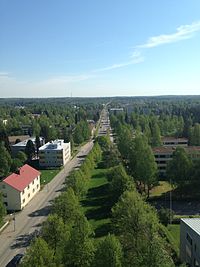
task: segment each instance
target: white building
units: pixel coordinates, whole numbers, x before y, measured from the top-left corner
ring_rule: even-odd
[[[40,189],[40,172],[27,164],[26,164],[20,168],[17,173],[13,173],[3,180],[0,184],[0,189],[2,193],[3,197],[3,201],[7,209],[7,210],[11,210],[13,211],[18,210],[22,210],[35,195]]]
[[[200,265],[200,218],[183,218],[185,219],[181,219],[180,228],[180,257],[181,261],[186,263],[188,265],[186,266],[195,267],[199,267]]]
[[[64,165],[70,160],[71,156],[71,151],[70,142],[68,143],[64,143],[64,140],[56,140],[49,142],[39,148],[39,161],[40,167],[48,168],[49,167],[59,167]]]

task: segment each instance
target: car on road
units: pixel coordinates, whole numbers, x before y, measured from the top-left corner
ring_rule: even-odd
[[[15,267],[19,266],[20,263],[24,255],[22,254],[19,254],[15,255],[12,259],[6,266],[7,267]]]

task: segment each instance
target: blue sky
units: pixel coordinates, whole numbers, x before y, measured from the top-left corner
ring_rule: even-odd
[[[16,1],[6,0],[0,0],[0,97],[35,97],[74,96],[162,95],[181,94],[200,94],[200,77],[199,73],[200,65],[200,0],[169,0],[165,1],[155,0],[103,0],[99,1],[89,0],[20,0]]]

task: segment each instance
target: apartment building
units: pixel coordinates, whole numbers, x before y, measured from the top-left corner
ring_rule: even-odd
[[[161,176],[165,176],[166,172],[166,168],[169,161],[172,159],[173,153],[176,149],[176,147],[174,146],[163,146],[161,147],[156,147],[152,148],[155,159],[156,162],[158,167],[158,171]],[[189,147],[184,147],[185,151],[188,153],[192,160],[196,160],[200,159],[200,146],[187,146]]]
[[[30,137],[16,144],[13,144],[11,147],[12,154],[15,155],[20,151],[24,152],[26,147],[27,142],[30,140],[32,141],[35,146],[35,139],[37,138],[33,137]],[[44,137],[40,137],[40,144],[43,145],[45,144],[45,140]]]
[[[168,137],[164,137],[161,139],[162,141],[163,146],[178,146],[187,147],[188,145],[188,139],[184,138],[180,138]]]
[[[71,151],[70,142],[68,143],[64,143],[64,140],[62,140],[58,139],[47,143],[41,147],[39,149],[39,161],[40,167],[45,168],[54,167],[58,167],[63,166],[70,160],[71,156]]]
[[[186,266],[195,267],[199,267],[200,265],[200,218],[183,218],[185,219],[181,219],[180,226],[180,257],[181,261],[186,263],[188,265]]]
[[[13,173],[3,180],[0,184],[0,191],[2,192],[3,200],[4,203],[7,209],[8,210],[13,211],[22,210],[29,202],[35,195],[40,189],[40,172],[27,164],[26,164],[20,168],[16,173]]]

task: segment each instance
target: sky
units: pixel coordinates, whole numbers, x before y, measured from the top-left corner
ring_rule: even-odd
[[[155,0],[42,0],[0,0],[0,97],[79,97],[114,96],[173,95],[200,95],[200,0],[169,0],[165,1]]]

